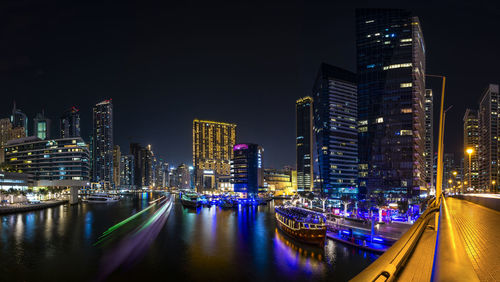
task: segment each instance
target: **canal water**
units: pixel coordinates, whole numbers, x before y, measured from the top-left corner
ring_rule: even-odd
[[[144,193],[133,196],[127,196],[118,203],[106,204],[95,204],[83,203],[72,206],[66,205],[39,211],[2,216],[0,228],[0,281],[144,281],[148,279],[175,281],[323,281],[344,281],[350,279],[376,259],[376,255],[329,240],[323,249],[298,243],[277,230],[274,218],[274,201],[267,205],[226,210],[215,207],[205,207],[195,210],[184,208],[178,199],[170,206],[162,201],[134,218],[129,217],[150,206],[149,202],[158,198],[161,194]],[[108,230],[109,235],[102,236]]]

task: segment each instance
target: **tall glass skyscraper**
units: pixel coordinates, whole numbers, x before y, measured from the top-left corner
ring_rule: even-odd
[[[338,197],[344,193],[357,194],[357,156],[358,152],[356,120],[357,114],[357,98],[356,75],[349,71],[323,63],[320,67],[313,90],[314,127],[315,143],[315,157],[314,182],[314,189],[327,194],[331,197]]]
[[[60,119],[60,138],[80,137],[80,118],[79,111],[80,110],[75,107],[71,107],[69,110],[65,111],[61,118]]]
[[[296,152],[297,174],[297,192],[312,191],[313,187],[313,99],[310,97],[304,97],[296,101]]]
[[[33,135],[43,140],[51,138],[50,137],[50,127],[51,123],[50,119],[46,117],[44,111],[41,112],[43,113],[38,113],[33,120]]]
[[[482,191],[486,191],[496,193],[498,185],[500,180],[499,175],[499,155],[500,145],[498,139],[499,125],[498,114],[500,111],[500,106],[499,101],[500,97],[499,84],[489,84],[483,94],[480,100],[479,111],[479,116],[478,120],[479,124],[479,186]]]
[[[434,189],[433,185],[434,181],[433,160],[434,154],[434,143],[433,124],[434,120],[433,109],[433,94],[432,89],[426,89],[425,92],[425,159],[426,181],[428,192]]]
[[[28,136],[28,119],[25,113],[24,113],[19,109],[16,107],[16,103],[14,102],[11,118],[12,127],[15,128],[23,128],[24,134],[24,136]]]
[[[114,144],[113,139],[113,106],[111,100],[106,100],[96,104],[93,108],[93,122],[92,157],[92,178],[94,182],[98,182],[103,184],[106,189],[112,187],[113,175],[113,148]]]
[[[425,49],[423,35],[418,17],[412,16],[410,12],[398,9],[356,9],[358,97],[359,155],[359,185],[361,193],[382,193],[385,197],[396,198],[409,198],[418,196],[425,187],[425,115],[424,106],[425,84]]]

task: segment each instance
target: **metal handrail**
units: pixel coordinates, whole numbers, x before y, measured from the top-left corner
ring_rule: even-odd
[[[440,213],[436,246],[433,264],[433,268],[431,281],[479,281],[478,277],[466,252],[458,233],[452,224],[452,220],[447,206],[446,201],[443,196]]]
[[[421,236],[433,214],[439,210],[435,198],[424,212],[407,232],[390,248],[374,262],[350,281],[358,281],[362,282],[369,281],[392,281],[396,279],[396,275],[402,268],[415,247],[418,240]]]

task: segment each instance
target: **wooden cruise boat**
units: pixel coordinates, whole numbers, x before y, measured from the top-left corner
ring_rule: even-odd
[[[326,237],[326,217],[320,213],[296,207],[288,206],[279,206],[275,208],[275,216],[279,229],[291,237],[301,242],[311,244],[323,245]]]

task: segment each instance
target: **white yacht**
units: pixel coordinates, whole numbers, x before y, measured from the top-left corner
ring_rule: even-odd
[[[94,194],[87,197],[86,200],[89,203],[106,203],[117,202],[121,199],[119,198],[121,197],[112,195],[104,194]]]

